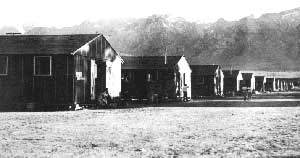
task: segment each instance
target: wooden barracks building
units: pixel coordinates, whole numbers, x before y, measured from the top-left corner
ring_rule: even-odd
[[[243,79],[243,78],[242,74],[240,70],[223,70],[224,78],[224,94],[229,95],[234,95],[238,92],[240,91],[240,83]]]
[[[191,65],[192,73],[192,96],[195,98],[203,96],[222,96],[223,94],[223,82],[224,76],[222,71],[219,65]]]
[[[17,109],[18,105],[23,105],[26,103],[33,102],[42,105],[50,105],[48,108],[55,108],[51,105],[64,105],[84,104],[93,102],[98,94],[108,88],[110,94],[114,97],[118,97],[121,90],[121,59],[117,53],[103,35],[99,34],[78,34],[74,35],[8,35],[0,36],[0,103],[2,108]]]
[[[183,97],[183,86],[186,84],[188,87],[187,95],[189,99],[191,96],[191,70],[189,64],[184,56],[123,56],[124,62],[122,65],[122,92],[127,92],[131,99],[151,99],[155,96],[161,99],[165,98],[174,99]]]

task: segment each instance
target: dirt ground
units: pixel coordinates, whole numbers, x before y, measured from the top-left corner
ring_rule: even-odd
[[[75,157],[195,157],[256,157],[279,156],[300,156],[300,107],[143,107],[145,108],[125,109],[95,110],[69,111],[65,112],[22,112],[0,113],[0,157]]]

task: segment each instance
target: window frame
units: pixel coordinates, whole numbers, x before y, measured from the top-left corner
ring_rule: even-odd
[[[52,56],[34,56],[33,63],[34,61],[33,68],[33,75],[36,76],[52,76]],[[50,66],[50,71],[49,69],[50,73],[51,74],[36,74],[36,59],[40,57],[48,57],[50,60],[50,64],[49,62]]]
[[[9,63],[8,65],[9,60],[7,55],[6,55],[2,57],[6,57],[6,64],[5,73],[4,74],[0,73],[0,76],[7,76],[8,74],[8,69]]]

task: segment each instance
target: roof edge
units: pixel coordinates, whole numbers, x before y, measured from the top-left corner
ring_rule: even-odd
[[[102,34],[98,34],[98,35],[83,45],[71,53],[69,54],[74,55],[84,46],[84,45],[89,44],[95,40],[99,37],[103,36],[104,37]],[[96,35],[96,34],[95,33],[95,35]]]
[[[22,36],[65,36],[80,35],[104,35],[100,33],[91,34],[93,33],[86,34],[82,33],[83,34],[45,34],[41,35],[33,34],[25,34],[11,35],[5,35],[7,34],[0,35],[0,37],[7,37]]]

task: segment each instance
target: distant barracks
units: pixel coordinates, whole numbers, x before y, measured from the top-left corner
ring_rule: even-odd
[[[24,110],[29,105],[34,105],[41,110],[62,110],[70,107],[97,104],[98,96],[106,90],[114,103],[118,104],[122,101],[137,101],[152,102],[175,101],[190,100],[194,98],[221,97],[240,95],[244,90],[254,94],[277,91],[287,91],[292,90],[294,86],[299,85],[300,77],[298,72],[278,72],[235,70],[231,69],[224,71],[220,65],[201,65],[201,63],[195,65],[191,65],[184,55],[180,56],[120,56],[118,52],[114,49],[102,34],[75,34],[73,35],[8,35],[0,36],[0,110],[10,110],[15,111]]]

